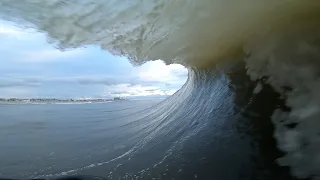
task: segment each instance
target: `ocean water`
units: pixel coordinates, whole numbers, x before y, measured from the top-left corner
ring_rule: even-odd
[[[162,60],[167,64],[179,63],[189,69],[188,80],[178,92],[161,103],[146,110],[130,115],[130,123],[113,129],[129,143],[124,149],[115,151],[113,156],[100,161],[81,163],[77,166],[66,164],[59,171],[43,173],[60,175],[76,173],[93,174],[111,178],[133,179],[137,178],[186,179],[284,179],[293,177],[320,179],[320,120],[320,75],[320,0],[270,0],[266,1],[246,0],[197,0],[121,0],[0,0],[0,18],[12,22],[21,27],[30,27],[47,35],[49,42],[62,50],[66,50],[91,45],[98,46],[115,55],[127,57],[132,64],[139,65],[151,60]],[[90,144],[86,147],[96,147]]]
[[[136,143],[132,136],[138,132],[133,128],[140,128],[136,125],[129,126],[137,119],[131,118],[142,111],[162,101],[160,100],[153,100],[143,101],[136,100],[132,101],[119,101],[103,103],[79,104],[30,104],[0,105],[1,116],[0,131],[1,137],[0,144],[0,176],[10,178],[28,178],[41,176],[46,177],[69,173],[66,171],[75,171],[72,173],[81,173],[80,169],[98,163],[103,163],[115,158],[119,157],[129,151]]]
[[[165,100],[142,100],[122,101],[107,103],[73,104],[21,105],[1,105],[0,142],[0,167],[1,177],[12,178],[51,178],[69,175],[90,175],[103,177],[109,179],[216,179],[222,180],[259,179],[294,179],[289,173],[288,168],[279,167],[274,160],[284,154],[276,149],[276,143],[272,136],[274,129],[270,117],[276,105],[282,104],[277,93],[265,87],[260,96],[252,96],[253,85],[243,71],[233,68],[231,72],[237,72],[227,75],[218,71],[207,70],[193,74],[194,82],[188,81],[177,93]],[[199,78],[206,78],[206,84],[193,84]],[[188,89],[191,84],[194,88]]]

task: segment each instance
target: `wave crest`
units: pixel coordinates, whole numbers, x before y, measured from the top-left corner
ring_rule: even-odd
[[[258,38],[262,38],[271,33],[277,33],[281,31],[291,31],[302,26],[303,28],[318,25],[320,3],[316,0],[305,1],[295,0],[275,1],[256,1],[252,0],[240,1],[203,0],[199,1],[181,0],[176,1],[162,0],[115,1],[71,0],[28,0],[24,1],[14,0],[2,0],[0,8],[0,17],[9,20],[24,20],[41,31],[46,32],[51,39],[59,43],[61,48],[71,48],[88,45],[98,45],[114,54],[130,57],[133,63],[140,64],[148,60],[163,60],[167,63],[180,63],[194,66],[207,65],[215,61],[241,54],[244,46]]]

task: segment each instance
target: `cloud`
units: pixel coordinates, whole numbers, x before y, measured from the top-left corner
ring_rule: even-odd
[[[40,85],[40,81],[36,79],[28,78],[17,78],[15,79],[3,78],[4,77],[0,78],[0,88],[15,87],[23,87],[36,86]]]
[[[113,85],[105,86],[105,91],[104,96],[110,97],[115,96],[120,96],[124,97],[131,96],[152,96],[159,95],[161,96],[172,95],[176,90],[163,89],[162,87],[152,86],[135,85],[125,84],[116,84],[118,85]]]
[[[134,85],[139,83],[143,83],[144,82],[140,82],[132,80],[132,81],[124,79],[118,79],[117,77],[101,76],[87,76],[65,77],[20,77],[8,76],[6,77],[1,77],[0,80],[0,88],[3,87],[27,86],[39,86],[43,84],[47,84],[50,83],[59,85],[63,84],[67,84],[94,85],[113,85],[127,83],[131,85]]]
[[[9,86],[21,86],[40,85],[46,83],[55,83],[57,84],[62,83],[66,83],[70,84],[75,83],[83,85],[94,85],[92,84],[106,85],[127,84],[131,86],[138,85],[142,85],[147,86],[156,85],[169,86],[179,81],[180,84],[185,82],[185,78],[175,77],[172,75],[168,75],[163,78],[149,78],[141,78],[141,74],[129,76],[105,75],[88,75],[56,77],[33,76],[29,76],[21,77],[21,75],[16,75],[12,74],[10,75],[4,75],[0,79],[0,87]]]
[[[109,85],[114,83],[116,82],[111,82],[115,80],[110,79],[112,78],[100,77],[58,77],[54,78],[36,77],[13,77],[8,76],[6,77],[1,77],[0,80],[0,88],[11,87],[16,87],[23,86],[21,87],[35,86],[39,86],[43,84],[51,83],[59,85],[59,84],[63,83],[72,84],[74,83],[86,85],[95,84]]]
[[[176,87],[168,87],[166,83],[160,82],[144,82],[137,79],[132,81],[124,79],[120,80],[114,77],[105,77],[94,76],[90,77],[67,77],[45,78],[26,77],[24,78],[4,77],[0,78],[0,90],[9,88],[16,90],[11,91],[12,96],[15,92],[19,92],[17,95],[21,94],[20,90],[32,88],[38,89],[39,93],[42,94],[48,95],[45,89],[48,87],[52,87],[56,89],[53,92],[65,92],[61,89],[68,87],[68,91],[76,91],[77,95],[81,94],[81,87],[90,87],[101,88],[101,92],[100,95],[105,97],[124,96],[142,96],[165,95],[171,95],[182,86]],[[83,95],[91,92],[86,92],[83,89],[82,91]],[[58,95],[55,97],[65,96],[62,94]],[[97,96],[96,91],[94,96]],[[49,95],[53,96],[54,94]],[[0,94],[1,96],[4,94]]]
[[[131,67],[133,71],[126,73],[120,75],[116,72],[112,74],[81,74],[81,70],[77,75],[65,76],[61,76],[59,73],[59,69],[50,69],[57,73],[56,75],[46,75],[28,76],[23,73],[21,74],[3,74],[0,80],[0,89],[8,88],[25,89],[32,87],[37,88],[39,95],[61,97],[70,96],[74,95],[75,96],[93,96],[98,97],[100,93],[101,97],[127,96],[132,96],[136,97],[141,96],[164,96],[173,94],[175,92],[185,83],[187,72],[182,66],[176,65],[165,66],[161,61],[155,61],[150,64],[148,63],[144,66],[136,68]],[[67,88],[69,90],[62,90]],[[48,66],[47,71],[50,66]]]
[[[142,69],[139,73],[139,78],[144,81],[153,81],[155,80],[164,82],[177,81],[177,80],[181,81],[181,78],[187,76],[187,71],[183,66],[176,64],[167,65],[161,61],[159,60],[157,61],[153,61],[146,64],[144,68],[140,68]]]

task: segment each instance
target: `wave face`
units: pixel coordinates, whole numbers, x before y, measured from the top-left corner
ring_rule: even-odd
[[[182,89],[165,103],[166,108],[157,116],[170,117],[165,122],[173,121],[181,112],[176,109],[186,102],[196,116],[191,116],[185,108],[186,113],[180,114],[181,118],[194,117],[180,126],[187,126],[203,118],[221,102],[211,98],[214,93],[229,92],[223,89],[213,91],[211,88],[217,85],[212,84],[211,78],[215,73],[206,73],[214,69],[215,65],[223,62],[231,64],[241,61],[245,61],[247,73],[257,86],[253,91],[252,95],[261,93],[268,85],[285,100],[283,106],[273,109],[272,121],[275,128],[274,136],[277,141],[278,148],[287,153],[277,161],[281,165],[290,167],[292,175],[302,178],[307,177],[320,177],[320,135],[319,123],[320,109],[320,101],[318,93],[320,85],[319,77],[320,41],[320,2],[316,0],[303,1],[299,0],[265,1],[246,0],[242,1],[203,0],[199,1],[185,0],[172,1],[168,0],[105,1],[81,0],[1,0],[0,5],[0,18],[12,21],[19,22],[21,26],[30,26],[46,33],[51,42],[58,44],[61,49],[74,48],[89,45],[97,45],[113,54],[128,57],[133,64],[141,64],[149,60],[161,59],[167,63],[178,63],[190,68],[189,79]],[[262,103],[256,105],[263,107]],[[224,114],[228,112],[216,112]]]

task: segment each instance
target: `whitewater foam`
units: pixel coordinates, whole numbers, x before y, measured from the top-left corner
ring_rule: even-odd
[[[299,177],[320,176],[320,153],[316,150],[320,149],[319,123],[320,111],[320,97],[318,93],[320,86],[319,72],[320,46],[320,1],[316,0],[303,1],[299,0],[272,0],[266,1],[246,0],[242,1],[204,0],[199,1],[185,0],[172,1],[168,0],[104,1],[82,0],[1,0],[0,5],[0,18],[17,22],[24,22],[19,26],[31,26],[47,34],[50,42],[57,43],[61,49],[66,49],[89,45],[97,45],[113,54],[128,57],[133,64],[141,64],[149,60],[164,60],[167,64],[174,63],[179,63],[194,69],[211,66],[221,61],[245,59],[247,66],[247,71],[253,81],[258,81],[269,84],[287,99],[286,105],[292,109],[288,112],[278,109],[273,116],[273,121],[276,127],[275,138],[277,139],[279,148],[287,153],[285,157],[279,159],[279,164],[290,166],[293,174]],[[205,77],[199,78],[196,73],[190,75],[187,84],[191,81],[205,81]],[[190,93],[184,87],[179,93]],[[254,93],[259,93],[261,89],[258,85]]]
[[[69,170],[54,174],[43,175],[34,177],[35,178],[41,178],[56,177],[69,175],[74,174],[79,171],[90,168],[95,168],[93,167],[101,166],[107,164],[108,164],[117,160],[125,157],[130,155],[133,151],[134,153],[134,149],[132,149],[128,151],[119,156],[114,158],[107,161],[91,164],[86,166],[74,169]],[[117,168],[119,166],[118,164]],[[36,172],[35,174],[37,174]]]
[[[275,137],[278,141],[278,147],[287,153],[285,157],[279,159],[279,164],[290,166],[293,174],[299,177],[307,177],[311,175],[320,176],[319,161],[320,154],[318,151],[320,147],[320,124],[319,120],[320,114],[320,99],[318,92],[320,85],[319,73],[320,53],[319,35],[315,33],[310,34],[301,34],[297,36],[288,35],[275,38],[264,41],[263,46],[256,46],[254,50],[247,59],[248,74],[251,76],[252,80],[260,80],[266,77],[263,82],[269,84],[279,92],[283,94],[286,99],[286,105],[292,109],[289,111],[277,110],[273,116],[273,121],[276,127]]]

